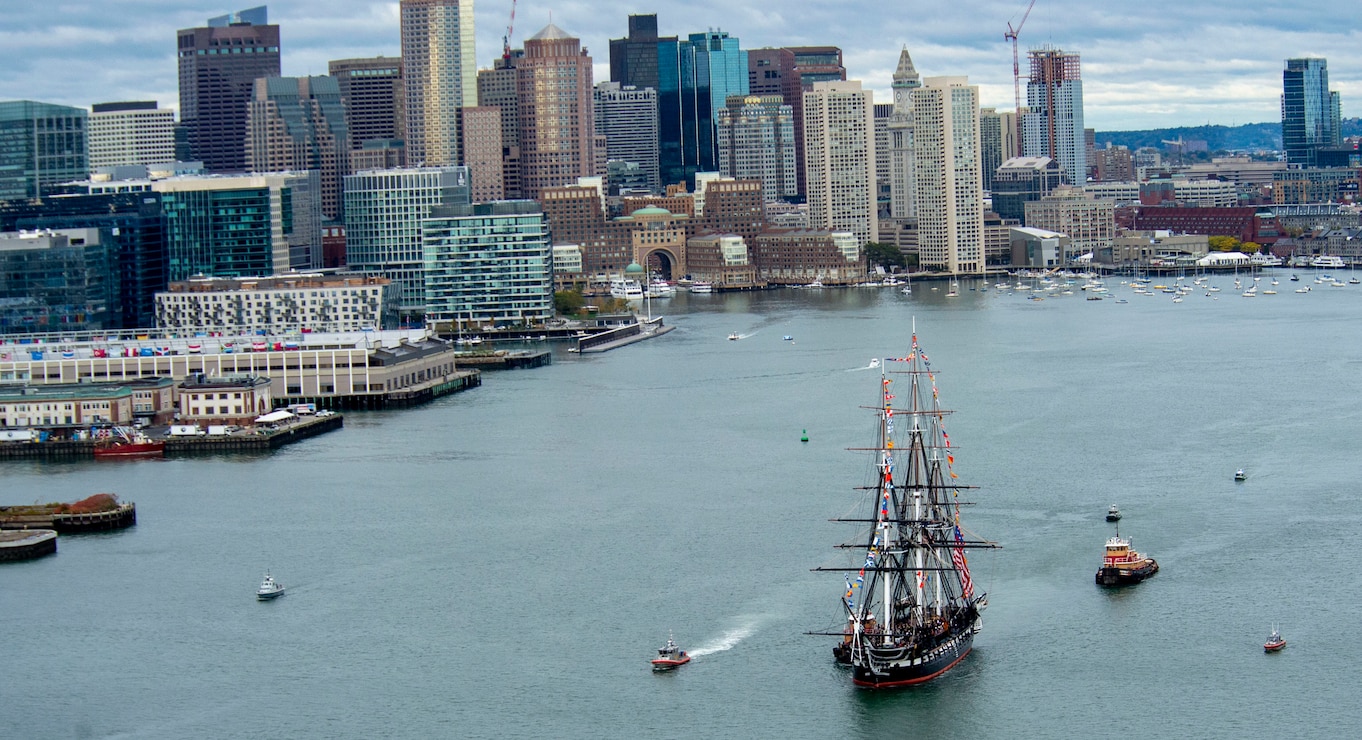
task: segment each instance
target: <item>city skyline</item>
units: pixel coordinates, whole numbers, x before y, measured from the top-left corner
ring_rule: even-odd
[[[1120,15],[1073,0],[1038,0],[1020,34],[1019,52],[1049,44],[1082,55],[1087,125],[1100,131],[1280,121],[1281,72],[1286,58],[1317,56],[1329,59],[1331,87],[1341,93],[1344,118],[1359,115],[1352,102],[1362,97],[1362,54],[1351,41],[1349,28],[1321,10],[1243,7],[1218,0],[1193,4],[1156,0],[1120,10]],[[518,7],[511,45],[516,48],[551,21],[580,39],[595,60],[594,81],[608,80],[608,39],[626,36],[628,14],[657,13],[661,33],[682,36],[714,28],[741,38],[744,50],[768,46],[835,45],[843,48],[849,77],[874,90],[876,102],[889,102],[891,76],[905,43],[923,75],[968,75],[979,86],[983,106],[1012,110],[1011,48],[1003,37],[1009,22],[1016,26],[1026,9],[1026,0],[991,1],[934,9],[931,17],[883,18],[880,5],[858,0],[851,3],[787,5],[777,12],[704,0],[686,3],[662,0],[644,5],[606,0],[598,3]],[[0,62],[10,72],[0,83],[0,100],[23,99],[85,107],[102,102],[151,99],[178,110],[175,53],[175,30],[200,26],[205,18],[239,10],[253,3],[196,2],[188,5],[149,0],[111,5],[78,0],[61,6],[40,5],[8,8],[4,14]],[[299,0],[270,7],[270,21],[280,26],[284,76],[325,75],[328,60],[401,54],[398,2]],[[500,52],[511,3],[482,1],[475,6],[478,68],[489,67]]]

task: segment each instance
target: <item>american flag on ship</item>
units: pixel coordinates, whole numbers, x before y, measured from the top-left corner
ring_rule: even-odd
[[[960,574],[963,593],[964,597],[971,597],[973,592],[972,580],[969,571],[964,553],[963,545],[964,541],[960,527],[956,524],[954,533],[957,546],[952,548],[952,561]]]

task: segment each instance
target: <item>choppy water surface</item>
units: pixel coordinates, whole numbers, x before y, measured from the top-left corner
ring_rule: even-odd
[[[1357,507],[1362,287],[1316,289],[1311,295],[1147,297],[1085,302],[1082,293],[1039,301],[963,287],[958,299],[915,283],[913,295],[862,289],[680,297],[653,305],[678,331],[607,355],[558,355],[550,368],[486,375],[483,387],[407,412],[347,414],[345,429],[263,457],[65,464],[11,463],[0,468],[0,501],[69,500],[108,490],[138,502],[139,526],[118,534],[62,538],[58,556],[0,567],[0,624],[6,667],[0,686],[1,734],[12,737],[905,737],[1270,737],[1341,736],[1357,731],[1353,680],[1361,653],[1353,552],[1362,530]],[[809,571],[846,560],[833,546],[853,534],[830,520],[855,507],[867,461],[847,448],[868,445],[878,377],[870,359],[903,354],[913,319],[935,369],[963,482],[978,485],[963,522],[1005,549],[971,557],[975,580],[991,597],[974,653],[942,679],[914,689],[867,693],[831,662],[829,640],[801,634],[839,625],[840,575]],[[1125,512],[1120,531],[1163,565],[1155,579],[1119,592],[1093,586],[1112,502]],[[682,670],[653,676],[646,663],[670,631],[696,658]],[[257,604],[253,592],[267,567],[290,589],[283,600]],[[1264,656],[1260,643],[1275,624],[1290,642],[1281,654]]]

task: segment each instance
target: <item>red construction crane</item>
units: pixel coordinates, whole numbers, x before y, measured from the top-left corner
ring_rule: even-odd
[[[511,58],[511,52],[510,39],[513,32],[516,4],[516,0],[512,0],[510,19],[507,26],[506,33],[503,37],[503,59],[509,61]]]
[[[1018,36],[1032,9],[1036,0],[1031,0],[1019,23],[1014,29],[1010,21],[1005,35],[1005,40],[1010,40],[1012,45],[1014,81],[1014,109],[1016,145],[1019,152],[1021,148],[1022,114],[1021,113],[1020,78],[1018,48]]]

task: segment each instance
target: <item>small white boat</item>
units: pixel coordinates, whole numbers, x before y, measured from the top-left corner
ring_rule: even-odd
[[[784,335],[783,338],[784,341],[793,341],[793,336],[791,335]]]
[[[740,335],[735,332],[727,336],[730,341],[736,341],[740,339]]]
[[[1241,468],[1236,471],[1234,475],[1234,480],[1238,482],[1246,481],[1247,477],[1245,471]]]
[[[257,592],[257,599],[263,601],[272,600],[285,594],[285,587],[274,579],[271,574],[267,572],[262,583]]]
[[[707,282],[693,282],[689,288],[689,293],[702,294],[708,294],[712,293],[712,284]]]

